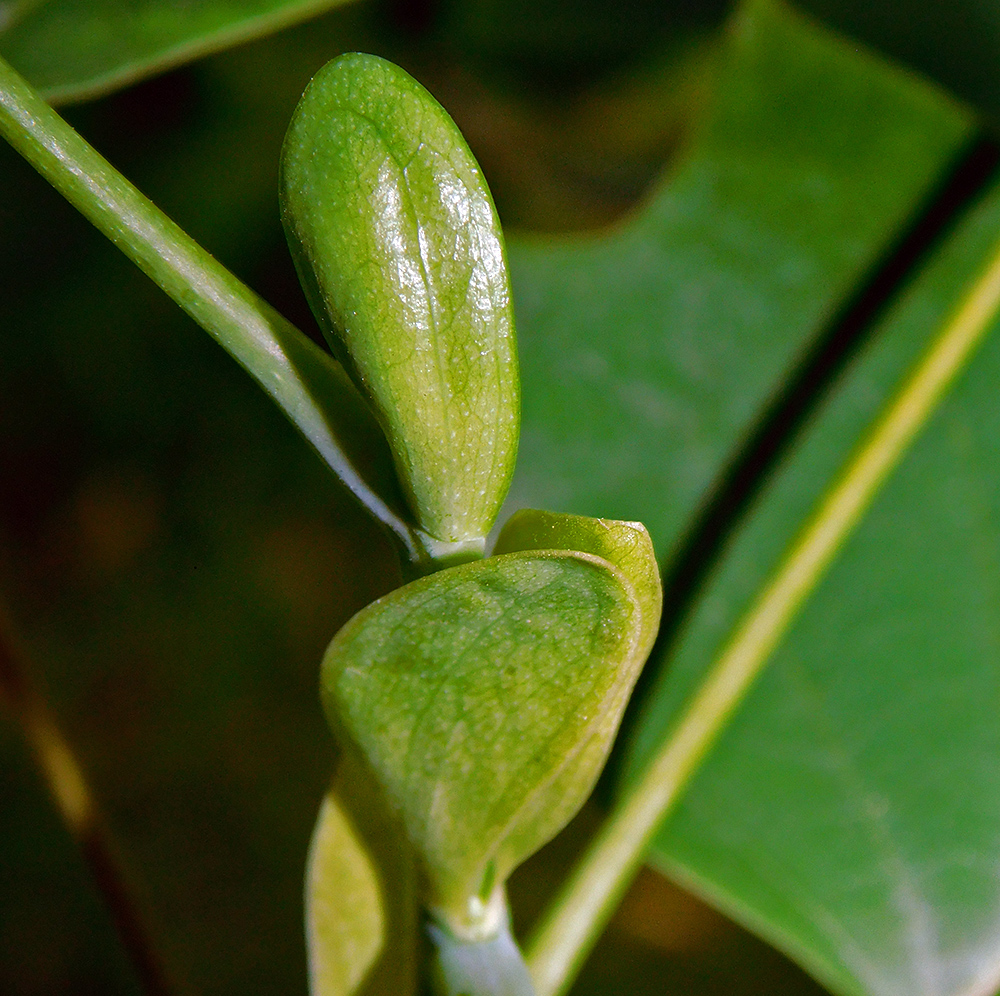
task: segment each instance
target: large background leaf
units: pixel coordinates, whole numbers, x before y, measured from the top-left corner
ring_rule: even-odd
[[[345,0],[201,0],[194,4],[164,0],[9,0],[0,5],[0,53],[51,99],[77,99],[113,89],[166,68],[304,20]]]
[[[714,86],[714,98],[692,143],[666,183],[623,227],[602,238],[547,241],[514,240],[510,246],[522,358],[524,426],[510,504],[645,521],[662,558],[671,552],[695,509],[788,373],[928,193],[970,132],[967,117],[937,92],[889,68],[779,6],[755,4],[734,20]]]
[[[838,569],[724,739],[657,845],[660,862],[791,951],[838,992],[865,994],[988,992],[1000,980],[999,894],[991,856],[1000,832],[1000,791],[982,770],[1000,738],[1000,725],[984,702],[996,703],[993,570],[989,467],[962,468],[962,446],[976,462],[987,457],[992,422],[981,418],[973,438],[946,440],[943,453],[910,471],[907,508],[880,505],[883,530],[871,525],[850,545],[857,562]],[[603,245],[619,279],[593,272],[596,248],[568,250],[550,272],[536,301],[522,270],[517,285],[525,295],[521,339],[549,360],[545,374],[526,363],[526,429],[517,498],[645,517],[658,540],[673,540],[685,484],[703,468],[698,459],[726,438],[720,429],[769,370],[768,338],[751,319],[760,316],[784,333],[817,327],[816,288],[799,300],[785,286],[779,296],[786,313],[754,304],[768,292],[768,278],[758,264],[752,286],[738,286],[738,272],[726,271],[726,249],[768,249],[773,274],[786,272],[767,225],[782,224],[781,235],[794,239],[797,218],[810,226],[808,249],[820,250],[822,213],[796,204],[796,193],[825,165],[849,191],[885,196],[862,178],[866,120],[875,133],[903,117],[879,105],[891,80],[799,25],[767,10],[743,22],[734,44],[733,75],[720,84],[718,131],[711,131],[646,216]],[[669,729],[678,708],[836,467],[991,244],[997,213],[981,216],[960,251],[953,249],[902,317],[881,335],[860,379],[804,454],[732,554],[682,640],[677,661],[659,684],[643,730],[642,755]],[[725,113],[730,92],[739,109],[782,106],[780,134],[767,133],[764,123],[748,131],[764,145],[758,161],[751,142],[741,144],[731,173],[719,167],[718,145],[747,134]],[[702,169],[727,197],[710,216],[720,228],[692,235],[677,205]],[[650,224],[660,209],[662,299],[644,269],[655,249],[630,259],[628,236]],[[817,98],[841,106],[852,127],[822,152],[794,123],[836,120],[829,109],[816,113]],[[694,276],[684,271],[685,255],[709,251],[724,265]],[[762,210],[750,240],[724,238],[744,221],[744,202]],[[857,87],[857,103],[817,75],[835,63],[838,86],[848,79]],[[932,543],[936,522],[949,505],[953,528]],[[755,191],[743,199],[726,183],[735,175]],[[699,374],[718,356],[701,396]],[[962,402],[966,414],[976,411],[975,395]],[[593,428],[580,432],[584,411]]]
[[[1000,745],[998,631],[998,411],[995,400],[1000,344],[991,336],[842,552],[698,776],[678,811],[657,838],[656,859],[794,953],[837,991],[864,995],[991,993],[1000,983],[1000,882],[995,869],[1000,834],[1000,783],[992,761]],[[763,495],[684,632],[644,716],[636,763],[668,729],[684,699],[823,489],[996,242],[1000,219],[1000,192],[992,193],[887,320],[789,462]]]

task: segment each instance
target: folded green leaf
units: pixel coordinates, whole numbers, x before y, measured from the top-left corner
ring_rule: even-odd
[[[281,200],[286,231],[307,296],[328,339],[371,402],[393,448],[398,473],[421,528],[436,541],[481,541],[491,527],[508,486],[516,454],[519,413],[519,393],[512,311],[501,231],[485,181],[455,124],[429,94],[403,70],[371,55],[349,54],[329,63],[309,85],[292,119],[282,154]]]
[[[650,647],[644,637],[644,614],[630,578],[606,560],[586,553],[550,550],[509,554],[451,568],[401,587],[358,613],[333,640],[323,661],[323,697],[329,719],[348,749],[362,757],[404,820],[409,838],[421,858],[428,886],[425,902],[457,938],[477,938],[494,932],[503,909],[503,884],[514,867],[556,834],[586,799],[600,770],[628,694]]]
[[[529,509],[514,512],[501,531],[494,549],[494,554],[533,550],[560,550],[584,552],[609,561],[627,577],[633,588],[641,615],[640,642],[649,649],[656,637],[662,609],[662,586],[654,549],[648,532],[642,523],[606,519]]]

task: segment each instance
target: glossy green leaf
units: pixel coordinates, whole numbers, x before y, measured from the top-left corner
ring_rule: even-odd
[[[282,215],[299,274],[321,327],[372,404],[394,451],[397,468],[421,527],[434,540],[483,542],[506,493],[517,449],[519,394],[512,311],[501,231],[486,183],[458,129],[437,102],[402,69],[375,57],[352,53],[328,64],[313,80],[293,116],[282,152]]]
[[[517,512],[505,523],[494,549],[494,554],[533,550],[559,550],[584,552],[609,561],[625,575],[632,586],[641,616],[639,640],[646,653],[651,649],[659,624],[662,606],[662,587],[654,550],[648,533],[642,524],[526,509]]]
[[[1000,368],[1000,331],[995,327],[819,586],[657,841],[656,859],[796,956],[837,993],[873,996],[918,992],[943,996],[994,992],[1000,981],[1000,890],[995,873],[995,843],[1000,833],[1000,781],[992,761],[1000,745],[996,656],[1000,566],[1000,413],[994,388]],[[1000,190],[996,190],[944,250],[857,362],[798,452],[766,491],[694,615],[652,701],[639,742],[640,756],[668,730],[705,666],[821,492],[994,246],[1000,225]]]
[[[341,0],[240,0],[239,4],[220,0],[201,0],[194,4],[153,0],[4,0],[0,5],[0,53],[52,101],[79,99],[98,95],[170,67],[291,25],[345,2]]]
[[[335,786],[324,796],[310,846],[305,879],[306,932],[311,996],[411,996],[417,988],[417,936],[418,926],[414,865],[402,841],[399,829],[371,784],[342,763]]]
[[[447,569],[398,589],[358,613],[335,637],[323,661],[322,686],[326,712],[341,740],[367,764],[406,823],[408,836],[421,858],[429,889],[425,900],[458,939],[493,933],[502,910],[503,884],[513,868],[553,836],[579,808],[592,787],[643,659],[640,615],[630,581],[607,561],[587,554],[549,551],[510,554]]]

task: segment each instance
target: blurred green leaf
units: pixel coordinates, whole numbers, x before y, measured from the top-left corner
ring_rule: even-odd
[[[418,921],[414,865],[399,824],[388,812],[373,785],[342,761],[335,784],[323,799],[310,847],[305,874],[306,932],[311,996],[411,996],[417,985]]]
[[[945,167],[968,128],[966,115],[926,87],[772,4],[751,4],[735,22],[709,119],[669,186],[625,227],[598,242],[577,241],[558,249],[521,243],[512,246],[525,386],[522,461],[512,494],[520,502],[641,518],[669,551],[725,458],[733,453],[787,371]],[[799,626],[708,762],[659,841],[658,860],[791,953],[837,992],[857,994],[988,992],[996,983],[997,878],[989,869],[1000,822],[983,765],[1000,738],[990,660],[992,553],[987,466],[962,489],[951,469],[926,461],[909,475],[910,513],[882,499],[883,537],[870,522],[851,544],[859,563],[837,568]],[[799,462],[784,505],[772,504],[751,527],[757,543],[741,541],[683,638],[678,665],[663,674],[641,737],[641,758],[663,739],[728,631],[869,419],[983,255],[990,223],[980,220],[979,238],[930,298],[914,305],[908,341],[876,343],[882,369],[853,389],[854,422],[810,443],[811,463]],[[973,441],[950,440],[951,449],[986,453],[992,423],[984,418]],[[955,526],[929,547],[935,515],[948,514]],[[921,508],[920,495],[939,491],[940,501]],[[916,661],[925,661],[922,681],[912,673]]]
[[[544,508],[644,522],[662,558],[676,545],[692,514],[793,366],[914,211],[970,133],[967,115],[942,95],[819,29],[779,4],[752,4],[732,22],[706,118],[666,184],[621,227],[600,238],[512,239],[509,245],[521,357],[523,420],[518,465],[507,506]]]
[[[333,794],[329,792],[323,801],[312,840],[306,869],[306,927],[310,966],[310,992],[316,996],[349,996],[359,990],[367,975],[382,953],[388,939],[383,890],[378,871],[362,841]]]
[[[91,97],[128,84],[153,73],[299,22],[346,1],[340,0],[199,0],[195,3],[164,0],[5,0],[0,3],[0,53],[51,100],[62,101]]]
[[[1000,418],[994,389],[1000,370],[1000,347],[995,328],[821,583],[657,841],[655,859],[799,959],[836,992],[870,996],[922,992],[941,996],[993,992],[1000,981],[1000,887],[995,871],[995,842],[1000,833],[1000,782],[992,762],[1000,745],[997,657],[1000,560]],[[882,327],[787,465],[764,493],[687,627],[643,719],[635,763],[667,732],[702,671],[790,540],[803,518],[995,244],[1000,224],[1000,190],[996,190],[952,239]]]

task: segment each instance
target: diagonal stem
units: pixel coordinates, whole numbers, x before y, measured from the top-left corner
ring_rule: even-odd
[[[1000,245],[873,427],[867,439],[851,457],[724,648],[668,740],[608,820],[557,897],[528,948],[528,963],[539,996],[556,996],[566,990],[641,863],[656,830],[676,804],[723,728],[733,715],[801,608],[886,480],[994,322],[1000,307]]]
[[[50,107],[16,71],[0,57],[0,134],[49,182],[233,356],[293,422],[337,476],[374,517],[387,527],[412,563],[427,558],[412,526],[390,505],[386,494],[398,486],[382,468],[364,473],[361,460],[366,449],[385,442],[340,365],[225,268],[131,184]]]
[[[31,680],[28,669],[15,639],[5,609],[0,605],[0,703],[6,704],[19,725],[58,812],[67,829],[77,842],[112,918],[122,944],[131,961],[145,996],[171,996],[166,973],[147,930],[137,904],[131,896],[126,877],[119,864],[109,831],[80,765],[47,704]]]

